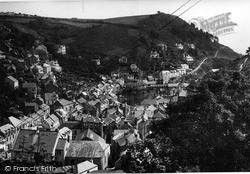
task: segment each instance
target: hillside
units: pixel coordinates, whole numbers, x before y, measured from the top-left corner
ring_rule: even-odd
[[[200,60],[207,56],[213,56],[219,49],[223,47],[219,52],[217,57],[213,61],[210,68],[219,68],[225,66],[231,60],[237,59],[240,55],[236,53],[230,48],[213,41],[214,37],[212,35],[196,29],[193,25],[190,25],[183,20],[170,15],[159,12],[153,15],[133,16],[101,20],[81,19],[76,19],[46,18],[34,16],[1,16],[0,22],[3,33],[0,38],[0,49],[8,53],[5,42],[10,39],[14,48],[20,51],[15,55],[21,55],[20,50],[27,50],[31,47],[34,40],[38,39],[42,41],[52,55],[57,58],[56,49],[58,44],[62,44],[66,45],[68,55],[72,57],[83,57],[89,61],[99,58],[105,64],[106,57],[118,57],[125,55],[129,58],[129,62],[138,64],[146,70],[148,65],[140,65],[141,64],[149,61],[148,56],[157,43],[164,43],[168,46],[168,50],[164,60],[166,63],[171,62],[176,65],[183,62],[182,58],[183,54],[189,54],[194,57],[194,65]],[[184,46],[183,50],[176,49],[175,43],[180,43]],[[190,48],[190,44],[195,45],[195,48]]]

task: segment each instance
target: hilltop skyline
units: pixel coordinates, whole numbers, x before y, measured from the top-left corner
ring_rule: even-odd
[[[95,0],[91,1],[87,0],[78,0],[74,1],[66,0],[49,0],[45,1],[35,0],[26,1],[18,0],[11,0],[7,1],[0,1],[0,11],[7,12],[7,11],[11,12],[22,13],[47,17],[73,18],[92,19],[100,19],[130,16],[150,14],[154,14],[158,11],[170,14],[182,5],[188,1],[186,0],[175,1],[171,0],[166,1],[160,0],[153,1],[147,0],[128,0],[124,1],[104,0]],[[234,27],[235,32],[223,36],[219,36],[220,43],[230,47],[239,53],[244,54],[249,45],[250,35],[248,31],[250,28],[249,24],[246,23],[247,17],[244,13],[250,6],[250,2],[246,0],[237,1],[221,0],[223,1],[209,0],[201,0],[199,3],[179,17],[188,22],[190,19],[200,17],[207,19],[214,16],[230,12],[230,20],[238,25]],[[173,14],[177,16],[179,15],[198,1],[190,0],[184,7]]]

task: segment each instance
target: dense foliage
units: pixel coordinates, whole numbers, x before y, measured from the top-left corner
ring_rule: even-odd
[[[169,106],[167,110],[170,118],[153,123],[152,128],[153,133],[150,139],[144,144],[137,144],[129,148],[128,152],[122,158],[122,163],[123,169],[127,172],[157,172],[175,172],[179,171],[184,172],[188,171],[193,172],[197,171],[204,172],[223,172],[246,171],[250,171],[249,131],[250,119],[249,114],[250,102],[248,84],[244,76],[236,72],[231,72],[221,71],[217,73],[207,74],[200,83],[192,86],[192,88],[197,94],[189,97],[185,100]],[[145,150],[151,155],[145,155]]]

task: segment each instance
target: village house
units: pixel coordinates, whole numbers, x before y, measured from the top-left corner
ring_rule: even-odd
[[[186,54],[185,56],[184,54],[184,59],[188,62],[193,62],[194,60],[194,58],[188,54]]]
[[[0,60],[2,60],[6,58],[6,56],[3,51],[0,50]]]
[[[187,64],[181,64],[182,69],[187,69],[185,70],[189,69],[189,66]]]
[[[49,105],[53,105],[54,103],[55,102],[59,99],[58,94],[57,95],[54,91],[53,93],[45,93],[44,96],[44,100],[45,104]]]
[[[5,80],[5,81],[12,90],[13,88],[13,90],[18,88],[19,87],[19,83],[18,80],[11,76],[7,76]]]
[[[16,131],[22,128],[27,128],[28,125],[26,124],[21,120],[12,116],[11,116],[7,118],[9,119],[9,120],[13,127],[14,127],[15,131]]]
[[[160,58],[160,56],[158,52],[156,51],[151,51],[150,56],[150,58],[153,58],[151,59],[156,58]]]
[[[25,60],[26,66],[29,67],[30,67],[35,64],[39,63],[40,59],[39,60],[39,55],[33,54],[28,54],[26,59]]]
[[[90,129],[99,135],[99,136],[104,137],[103,127],[103,123],[101,122],[100,118],[95,116],[89,115],[87,115],[87,116],[81,119],[82,127],[82,131],[89,129]]]
[[[66,154],[69,147],[69,141],[66,139],[59,138],[56,146],[55,153],[55,161],[57,161],[61,167],[64,163]]]
[[[138,131],[138,133],[139,133],[142,140],[144,141],[146,137],[150,134],[150,130],[151,120],[147,119],[146,119],[143,117],[137,121],[137,123],[136,127]]]
[[[12,61],[12,63],[16,66],[17,70],[24,70],[28,67],[25,65],[25,63],[24,59],[17,58],[15,57],[9,56],[8,59]]]
[[[67,127],[61,127],[63,128],[59,129],[59,132],[60,138],[65,139],[68,141],[72,140],[72,130]]]
[[[68,128],[72,131],[72,140],[75,140],[76,136],[82,132],[82,122],[80,121],[66,121],[62,123],[59,128],[67,127]]]
[[[59,118],[55,115],[53,114],[49,116],[45,119],[45,127],[49,130],[54,131],[58,129],[60,125]]]
[[[63,55],[67,54],[66,53],[66,46],[64,45],[59,45],[59,47],[57,53]]]
[[[144,99],[141,103],[141,105],[148,106],[152,105],[157,106],[158,104],[156,100],[154,99]]]
[[[62,67],[59,65],[57,60],[53,61],[50,61],[48,64],[50,65],[53,72],[59,72],[59,74],[62,70]]]
[[[37,84],[35,83],[26,83],[28,82],[22,84],[22,88],[27,90],[28,94],[29,94],[34,97],[36,97],[38,90]]]
[[[138,141],[141,141],[140,136],[137,130],[133,129],[122,129],[120,130],[114,130],[114,137],[112,138],[111,147],[111,158],[114,162],[119,159],[120,156],[122,152],[124,152],[129,146]]]
[[[76,165],[82,162],[87,160],[92,162],[97,165],[99,170],[104,170],[108,165],[108,161],[110,154],[110,145],[107,144],[102,142],[94,141],[70,141],[70,145],[67,152],[65,159],[65,164],[68,165]]]
[[[58,100],[51,106],[53,111],[55,111],[57,109],[62,109],[68,113],[71,112],[72,108],[73,110],[74,103],[71,101],[69,101],[65,99],[60,99]]]
[[[164,52],[167,51],[167,45],[162,43],[158,43],[156,46],[157,50]]]
[[[43,65],[43,71],[46,75],[47,74],[51,72],[51,66],[49,64],[45,63]]]
[[[20,159],[23,153],[29,154],[29,157],[31,157],[37,152],[44,156],[44,159],[49,162],[55,159],[55,152],[59,136],[58,132],[51,131],[33,130],[25,130],[21,129],[17,134],[17,137],[14,142],[13,148],[11,152],[11,158],[14,159]]]
[[[178,49],[183,50],[184,47],[183,46],[181,43],[177,43],[175,44]]]
[[[37,78],[41,78],[44,73],[43,68],[43,67],[37,64],[33,65],[30,67],[31,72],[35,75],[36,75]]]
[[[69,120],[69,116],[68,112],[67,112],[63,109],[61,108],[59,108],[55,110],[54,113],[59,119],[61,124],[68,121]]]
[[[6,124],[0,127],[0,134],[4,139],[3,138],[4,144],[4,150],[7,151],[11,149],[12,148],[15,137],[15,132],[14,127],[10,124]]]
[[[89,161],[84,161],[84,162],[77,164],[76,169],[77,170],[76,173],[79,174],[84,174],[89,173],[93,171],[97,171],[98,170],[98,166],[95,164]]]
[[[127,63],[128,62],[127,57],[123,56],[119,58],[119,62],[122,63]]]
[[[90,129],[88,129],[84,131],[76,136],[75,140],[78,141],[97,141],[101,142],[106,143],[104,139],[98,135]]]
[[[104,118],[103,121],[104,125],[103,123],[104,134],[106,135],[106,141],[107,143],[111,143],[111,138],[114,130],[117,129],[116,121],[112,118],[108,116],[109,117]]]
[[[47,80],[45,84],[44,82],[44,93],[55,93],[60,94],[62,91],[62,89],[58,87],[58,85],[52,80],[54,79],[49,79],[48,82]]]

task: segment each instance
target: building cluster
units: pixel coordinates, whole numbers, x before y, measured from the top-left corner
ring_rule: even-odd
[[[186,75],[191,72],[191,69],[188,68],[190,67],[186,64],[181,64],[181,66],[175,70],[166,70],[162,71],[161,76],[163,80],[163,84],[165,84],[169,83],[170,80],[176,78],[177,78],[183,75]]]
[[[132,73],[113,72],[110,76],[102,76],[102,82],[86,86],[80,91],[66,91],[57,85],[57,78],[55,74],[60,73],[62,69],[57,61],[49,61],[46,47],[38,44],[28,55],[26,59],[8,58],[4,57],[4,53],[0,52],[4,62],[3,64],[8,63],[8,66],[14,65],[17,71],[21,68],[25,69],[30,72],[30,76],[23,78],[14,78],[10,71],[5,81],[11,90],[22,90],[24,94],[18,98],[23,104],[23,114],[11,115],[8,118],[8,123],[0,126],[0,148],[2,152],[1,156],[3,160],[16,159],[34,159],[35,154],[39,153],[45,162],[57,161],[58,165],[56,169],[58,173],[67,173],[65,172],[79,173],[90,172],[96,170],[104,170],[110,168],[114,168],[118,170],[121,168],[121,157],[126,151],[130,145],[139,141],[144,141],[151,133],[150,126],[153,121],[168,118],[165,112],[168,104],[172,102],[177,102],[178,98],[187,96],[187,83],[170,83],[170,79],[179,77],[188,73],[189,69],[188,64],[182,64],[178,70],[164,71],[159,75],[158,79],[163,78],[163,83],[159,84],[154,76],[147,76],[147,78],[141,79],[142,73],[135,63],[130,66]],[[142,84],[147,87],[159,87],[163,89],[152,99],[145,99],[140,103],[132,106],[127,104],[120,92],[130,85],[136,84]],[[168,47],[163,44],[158,44],[157,49],[164,52]],[[128,63],[126,57],[122,57],[120,62]],[[61,47],[60,54],[63,54],[63,47]]]

